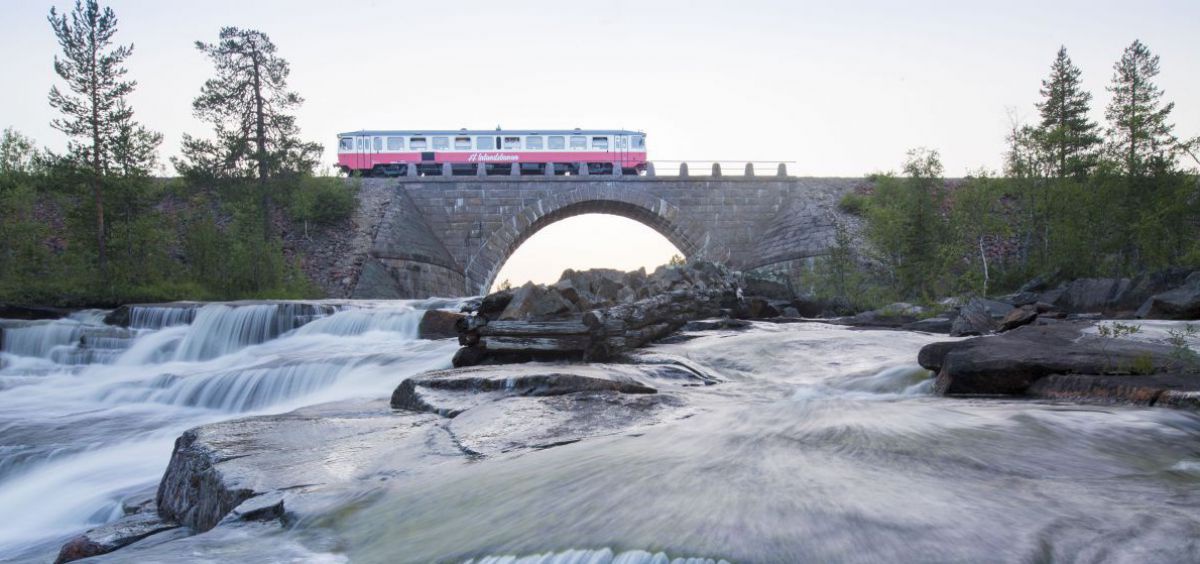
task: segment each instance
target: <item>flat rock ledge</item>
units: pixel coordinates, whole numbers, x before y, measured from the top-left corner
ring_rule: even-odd
[[[657,390],[605,365],[593,366],[566,366],[544,365],[522,370],[476,367],[435,371],[404,380],[393,393],[391,403],[393,408],[433,413],[452,418],[466,410],[486,402],[517,396],[526,397],[555,396],[581,392],[601,392],[608,391],[629,394],[655,394]]]
[[[1085,334],[1090,322],[1024,326],[997,336],[979,337],[959,341],[934,343],[923,347],[917,357],[920,365],[936,373],[935,392],[948,396],[1019,396],[1093,403],[1200,407],[1200,376],[1192,364],[1181,359],[1178,350],[1166,345]]]

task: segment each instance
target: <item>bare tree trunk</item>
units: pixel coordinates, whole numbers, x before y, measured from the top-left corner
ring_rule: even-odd
[[[985,298],[988,294],[988,288],[990,279],[987,259],[984,244],[984,237],[980,236],[978,242],[983,270],[983,274],[984,278],[983,283],[983,295]]]
[[[91,186],[96,210],[98,263],[103,281],[108,282],[107,258],[103,198],[101,180],[103,171],[102,162],[103,143],[100,133],[99,99],[97,69],[97,53],[96,38],[93,31],[91,39],[91,62],[90,75],[92,120],[91,118],[93,143],[92,154],[92,171]]]

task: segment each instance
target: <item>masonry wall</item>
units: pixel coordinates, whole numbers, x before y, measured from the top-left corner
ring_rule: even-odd
[[[822,254],[832,240],[834,226],[840,219],[835,207],[842,194],[863,183],[861,179],[761,177],[429,177],[363,180],[360,199],[377,207],[360,215],[366,224],[355,228],[371,232],[372,245],[354,284],[353,297],[377,298],[473,295],[486,289],[510,254],[531,234],[557,220],[583,213],[616,213],[644,223],[660,232],[687,255],[724,262],[734,268],[751,269]]]

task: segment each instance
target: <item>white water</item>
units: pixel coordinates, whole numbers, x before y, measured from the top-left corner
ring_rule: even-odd
[[[0,558],[51,552],[64,538],[120,516],[122,500],[134,493],[148,492],[162,476],[176,437],[195,425],[247,415],[288,411],[305,405],[359,397],[386,397],[407,374],[448,366],[455,342],[416,340],[417,325],[424,309],[452,303],[431,302],[267,303],[195,304],[133,308],[128,329],[103,325],[103,312],[84,312],[62,320],[34,322],[0,321],[4,334],[0,357],[0,531]]]

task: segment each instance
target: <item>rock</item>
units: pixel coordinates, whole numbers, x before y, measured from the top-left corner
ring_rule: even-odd
[[[1049,289],[1049,281],[1051,277],[1037,276],[1023,284],[1018,290],[1018,293],[1027,293],[1025,292],[1036,293],[1043,292]]]
[[[488,317],[493,317],[497,316],[504,311],[512,300],[514,292],[511,290],[503,290],[487,295],[481,299],[478,309],[479,314]]]
[[[1030,323],[1037,319],[1038,313],[1037,308],[1031,305],[1024,305],[1010,311],[1000,322],[999,332],[1005,332]]]
[[[766,298],[770,300],[778,300],[789,301],[793,299],[793,293],[788,285],[782,282],[760,276],[750,275],[744,276],[742,287],[744,295],[749,296],[756,296]]]
[[[1128,374],[1138,370],[1154,373],[1167,371],[1177,364],[1172,347],[1146,342],[1083,335],[1082,330],[1092,324],[1064,322],[1048,326],[1034,325],[1024,326],[994,337],[984,337],[953,342],[935,343],[922,347],[917,360],[924,367],[937,373],[935,389],[944,395],[1024,395],[1032,383],[1051,374],[1084,374],[1097,375]]]
[[[745,299],[738,312],[738,317],[749,319],[763,319],[779,317],[780,313],[779,309],[769,301],[763,298],[755,297]]]
[[[459,334],[456,328],[456,322],[467,317],[463,314],[442,310],[427,310],[423,315],[418,327],[418,338],[427,339],[456,338]]]
[[[812,318],[819,317],[826,313],[829,308],[829,304],[812,296],[800,296],[791,301],[791,305],[798,312],[800,317]]]
[[[92,529],[71,539],[62,546],[55,561],[58,564],[106,554],[162,531],[178,528],[179,524],[162,519],[152,510],[140,511],[108,524]]]
[[[48,320],[59,319],[69,314],[69,310],[42,306],[32,306],[0,303],[0,319],[33,320]]]
[[[950,333],[951,336],[968,336],[989,334],[999,327],[999,323],[1014,307],[1003,302],[981,298],[973,298],[960,309],[958,316],[954,319]]]
[[[790,305],[782,308],[781,314],[783,317],[796,318],[800,318],[801,316],[800,312],[794,307]]]
[[[903,325],[902,328],[908,330],[939,334],[949,334],[952,329],[953,324],[953,320],[948,317],[933,317],[919,320]]]
[[[925,313],[925,308],[904,302],[897,302],[878,309],[860,313],[846,319],[838,320],[843,324],[860,327],[874,327],[895,328],[905,326],[916,322],[920,316]]]
[[[510,301],[497,318],[501,320],[522,320],[559,315],[573,311],[579,311],[555,289],[527,282],[526,284],[514,292]]]
[[[997,298],[997,301],[1005,302],[1015,307],[1019,307],[1032,304],[1037,303],[1040,297],[1040,294],[1033,292],[1020,292]]]
[[[1071,313],[1107,312],[1117,308],[1130,288],[1132,282],[1127,278],[1084,278],[1071,281],[1065,285],[1060,295],[1053,301],[1047,300],[1059,309]]]
[[[1188,276],[1183,285],[1175,289],[1155,295],[1147,300],[1137,311],[1137,317],[1153,319],[1176,319],[1183,320],[1200,319],[1200,270]]]
[[[740,330],[748,328],[754,325],[750,322],[745,320],[729,318],[722,318],[720,319],[691,321],[685,324],[681,330],[686,331],[730,330]]]
[[[635,380],[624,373],[627,367],[599,364],[589,364],[581,366],[522,367],[518,366],[461,368],[431,372],[405,379],[392,394],[391,407],[398,409],[434,413],[451,418],[481,403],[514,396],[550,396],[581,392],[610,391],[625,393],[656,393],[655,389]]]
[[[1105,376],[1070,374],[1061,375],[1055,374],[1035,381],[1026,391],[1026,395],[1037,398],[1094,403],[1150,406],[1159,405],[1174,407],[1196,408],[1200,405],[1190,405],[1182,399],[1199,393],[1195,375],[1163,374],[1128,376]]]
[[[157,513],[201,533],[234,522],[280,521],[288,515],[316,517],[327,508],[313,504],[329,497],[321,494],[342,484],[377,478],[380,467],[401,474],[430,463],[431,457],[460,455],[436,425],[442,418],[422,413],[398,417],[384,400],[322,404],[284,414],[236,419],[193,428],[179,437],[157,492]]]

